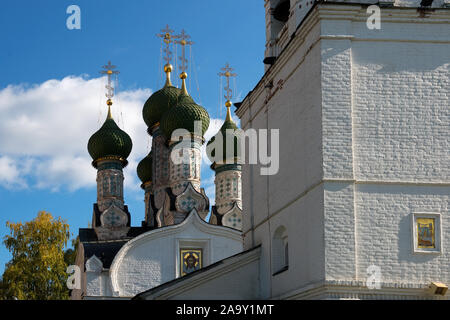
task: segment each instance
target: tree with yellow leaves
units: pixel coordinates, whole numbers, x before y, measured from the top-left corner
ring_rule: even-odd
[[[68,299],[68,290],[66,283],[68,275],[66,271],[67,264],[64,260],[64,249],[70,237],[69,226],[66,222],[59,217],[56,221],[50,213],[44,211],[40,211],[35,219],[29,222],[23,223],[15,223],[7,222],[7,225],[10,229],[10,234],[4,238],[4,243],[6,247],[12,254],[12,259],[6,264],[6,268],[2,278],[2,291],[3,298],[9,299],[42,300],[49,300]]]

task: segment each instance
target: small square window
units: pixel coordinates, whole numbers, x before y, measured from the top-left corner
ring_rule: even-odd
[[[413,247],[413,253],[441,253],[441,225],[440,214],[436,213],[413,213],[412,219]]]

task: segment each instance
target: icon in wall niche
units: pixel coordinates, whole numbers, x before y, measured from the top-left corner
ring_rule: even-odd
[[[420,248],[435,248],[435,219],[431,218],[417,218],[417,242],[418,240],[417,247]]]
[[[424,253],[438,254],[441,253],[441,221],[439,213],[413,213],[412,225],[413,241],[413,252],[421,254]]]
[[[181,249],[180,252],[181,259],[180,272],[181,276],[183,276],[189,273],[197,270],[201,268],[202,266],[202,250],[200,249]]]

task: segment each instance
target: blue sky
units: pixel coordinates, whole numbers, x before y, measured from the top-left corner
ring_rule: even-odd
[[[96,200],[95,171],[90,165],[90,159],[86,149],[87,140],[101,125],[106,115],[104,91],[105,80],[97,73],[109,59],[120,71],[113,115],[121,127],[132,136],[134,145],[129,165],[125,170],[125,199],[132,216],[132,225],[139,225],[144,218],[143,194],[135,173],[136,164],[149,152],[149,140],[141,114],[142,106],[152,91],[158,90],[163,84],[161,65],[161,40],[155,36],[167,24],[178,33],[184,28],[195,43],[190,57],[188,89],[193,98],[207,109],[212,119],[210,131],[220,127],[220,121],[225,117],[225,107],[219,106],[223,93],[217,73],[228,61],[238,75],[236,82],[232,81],[236,101],[240,101],[256,84],[264,73],[263,56],[265,39],[264,4],[262,0],[229,0],[225,1],[203,0],[144,1],[82,0],[43,0],[39,1],[9,0],[0,3],[0,126],[0,198],[2,206],[0,217],[0,235],[2,239],[8,232],[6,221],[30,221],[42,209],[67,220],[75,237],[79,227],[86,227],[91,219],[93,204]],[[73,3],[81,8],[81,30],[66,29],[67,7]],[[210,197],[214,198],[212,183],[213,175],[205,162],[202,167],[203,186]],[[0,248],[0,274],[11,256],[2,244]]]

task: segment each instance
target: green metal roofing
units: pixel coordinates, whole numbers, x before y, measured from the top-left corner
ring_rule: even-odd
[[[88,151],[94,161],[93,160],[94,167],[97,160],[108,157],[117,157],[121,159],[126,166],[126,159],[130,154],[132,147],[132,141],[129,135],[118,127],[115,122],[109,114],[106,120],[100,129],[91,136],[88,143]]]
[[[170,139],[173,132],[177,129],[184,129],[192,133],[195,131],[194,124],[195,121],[201,121],[201,135],[203,136],[208,128],[209,127],[210,119],[208,112],[201,106],[197,105],[191,97],[186,93],[182,92],[178,98],[178,103],[175,107],[171,108],[162,116],[160,126],[166,138]]]
[[[216,138],[219,134],[222,135],[223,149],[223,160],[232,160],[233,163],[237,163],[236,158],[240,155],[237,135],[235,131],[238,129],[237,125],[230,119],[226,119],[224,123],[217,134],[208,141],[207,146],[214,142]],[[232,134],[232,138],[234,143],[233,149],[233,153],[232,157],[227,157],[226,153],[227,147],[227,137],[229,141],[230,137],[227,135],[227,129],[229,130],[233,130]],[[208,151],[207,154],[211,162],[213,162],[213,168],[215,163],[214,159],[215,155],[215,149],[213,149],[210,154]]]
[[[147,156],[140,161],[137,167],[137,174],[140,180],[144,183],[151,182],[152,180],[152,152],[150,152]]]
[[[168,110],[176,105],[178,101],[178,97],[181,90],[171,85],[166,85],[161,89],[152,94],[145,103],[142,112],[143,118],[149,129],[160,121],[163,114]]]

